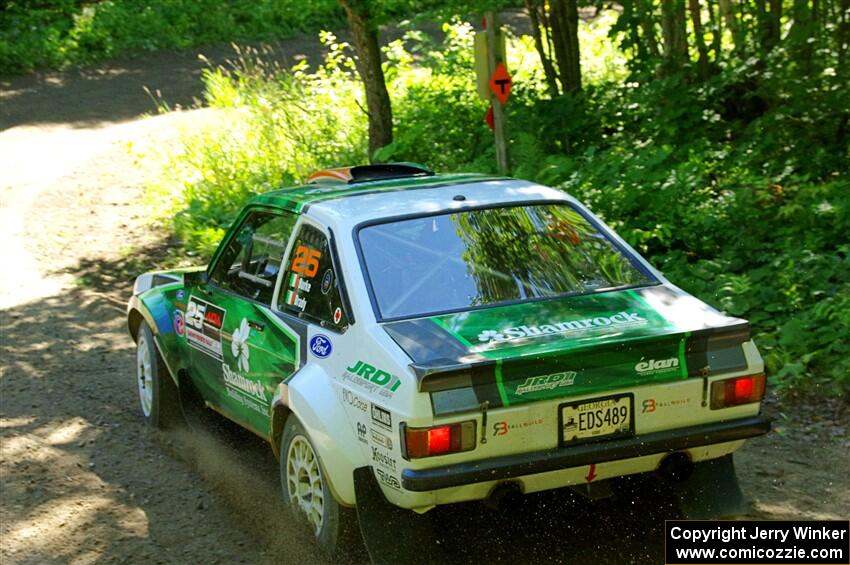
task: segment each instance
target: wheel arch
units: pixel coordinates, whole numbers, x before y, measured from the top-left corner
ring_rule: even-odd
[[[159,334],[159,329],[152,315],[144,305],[135,295],[131,300],[128,306],[127,315],[128,330],[134,342],[138,340],[138,334],[142,321],[145,321],[150,328],[155,338]]]
[[[270,426],[270,437],[272,450],[275,458],[279,460],[281,456],[280,449],[280,443],[286,422],[292,412],[287,403],[280,399],[273,405]],[[283,383],[280,387],[287,387]]]
[[[134,342],[138,342],[138,334],[142,321],[147,321],[150,327],[150,321],[146,320],[142,313],[137,308],[131,308],[128,312],[128,330]],[[155,331],[155,326],[152,326],[152,331]]]
[[[288,418],[297,418],[308,434],[309,438],[320,458],[325,476],[331,490],[338,503],[350,507],[355,505],[355,496],[353,470],[364,464],[356,435],[329,377],[319,367],[307,365],[287,382],[281,384],[273,402],[270,436],[275,454],[279,458],[284,455],[280,452],[280,441]]]
[[[174,383],[179,387],[179,380],[177,372],[172,365],[173,359],[169,358],[164,350],[159,338],[159,330],[153,317],[150,313],[138,300],[134,295],[128,307],[128,330],[134,342],[138,343],[139,330],[143,321],[147,324],[151,331],[153,342],[160,359],[162,360],[166,370]]]

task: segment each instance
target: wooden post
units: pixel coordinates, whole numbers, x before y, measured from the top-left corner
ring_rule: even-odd
[[[505,135],[505,112],[501,103],[491,91],[490,96],[490,102],[493,109],[495,144],[496,153],[497,169],[500,174],[507,175],[509,170],[509,161],[508,150]],[[485,15],[489,76],[493,75],[498,64],[502,62],[499,47],[501,40],[501,30],[497,15],[492,11],[487,11]]]

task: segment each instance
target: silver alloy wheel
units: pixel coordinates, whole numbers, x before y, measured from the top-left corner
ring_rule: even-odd
[[[308,521],[318,536],[323,523],[324,499],[322,477],[318,460],[308,440],[303,435],[296,435],[289,444],[286,466],[286,473],[287,489],[291,506],[298,509],[305,514]]]
[[[151,350],[147,340],[144,335],[140,335],[137,350],[137,377],[140,402],[143,414],[146,418],[150,418],[153,401],[153,377],[151,361]]]

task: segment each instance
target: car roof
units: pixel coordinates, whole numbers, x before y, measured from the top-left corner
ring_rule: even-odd
[[[504,203],[549,200],[572,200],[563,192],[523,180],[474,174],[457,174],[374,181],[349,184],[334,182],[323,182],[299,187],[279,189],[254,197],[250,204],[274,207],[296,213],[305,213],[323,223],[336,224],[353,224],[418,213],[432,213],[476,206],[498,205]]]
[[[427,188],[448,183],[462,183],[471,179],[482,179],[489,178],[482,175],[466,174],[459,175],[433,175],[425,177],[420,177],[384,180],[378,180],[353,184],[334,182],[326,178],[321,179],[317,182],[301,186],[284,188],[268,192],[254,197],[251,202],[279,208],[296,213],[306,212],[311,205],[320,202],[352,197],[375,192],[389,193],[421,188]]]

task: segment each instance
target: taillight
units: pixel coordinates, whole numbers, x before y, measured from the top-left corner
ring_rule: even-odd
[[[760,374],[715,381],[711,386],[711,398],[710,405],[711,409],[717,409],[762,401],[765,390],[765,374]]]
[[[405,447],[406,457],[409,459],[426,457],[466,451],[474,449],[476,440],[475,421],[468,421],[459,423],[423,428],[414,428],[404,427]]]

